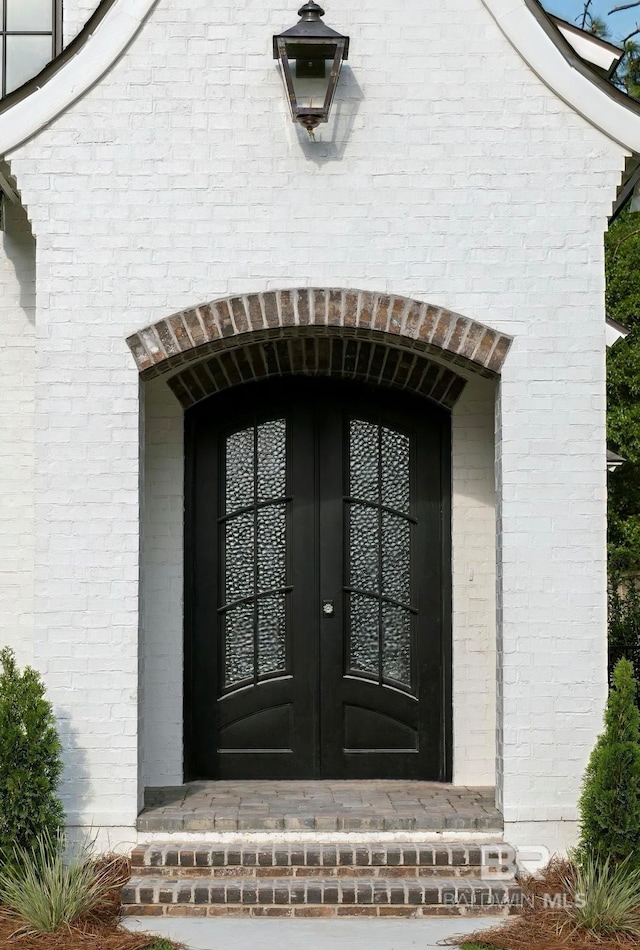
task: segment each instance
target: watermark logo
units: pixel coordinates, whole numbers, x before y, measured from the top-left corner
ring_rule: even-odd
[[[498,845],[481,845],[481,879],[491,881],[504,881],[513,880],[516,875],[537,876],[548,865],[551,856],[549,850],[541,846],[512,847],[504,844]]]

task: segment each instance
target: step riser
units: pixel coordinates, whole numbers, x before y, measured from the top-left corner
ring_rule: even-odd
[[[354,905],[361,906],[448,907],[492,909],[503,909],[519,902],[520,890],[517,885],[508,883],[492,884],[485,882],[456,882],[444,880],[341,878],[251,880],[244,877],[230,880],[208,878],[197,880],[132,879],[124,888],[122,894],[123,905],[148,906],[170,905],[187,907],[201,905],[232,905],[329,906]]]
[[[483,908],[479,907],[443,906],[311,906],[236,906],[214,905],[202,906],[180,905],[129,905],[123,908],[123,916],[188,918],[217,917],[239,918],[245,917],[300,918],[342,918],[347,917],[370,918],[416,918],[461,917],[467,916],[500,918],[508,916],[512,912],[509,908],[497,907]]]
[[[437,816],[433,818],[393,818],[375,819],[368,817],[329,817],[318,816],[303,819],[265,818],[230,819],[226,818],[186,818],[182,817],[166,818],[139,817],[136,824],[138,832],[145,834],[214,833],[251,832],[301,832],[307,831],[328,832],[363,832],[367,833],[388,832],[454,832],[503,834],[503,820],[489,817]]]
[[[370,877],[393,878],[442,877],[473,879],[479,879],[481,874],[480,867],[467,868],[406,866],[346,867],[254,867],[230,866],[228,867],[144,867],[135,869],[136,877],[161,877],[169,879],[189,879],[207,877],[221,878],[240,877],[255,879],[293,877],[299,878],[330,877]]]
[[[503,847],[499,844],[481,848],[475,845],[435,845],[418,847],[398,844],[381,845],[373,844],[354,847],[324,847],[320,845],[295,846],[259,845],[240,847],[199,847],[174,845],[138,847],[132,852],[131,863],[138,874],[148,867],[152,872],[159,868],[182,869],[205,868],[211,873],[218,867],[239,867],[243,869],[305,867],[320,869],[335,867],[394,867],[431,868],[443,874],[445,869],[480,868],[490,860],[493,865],[498,862]]]

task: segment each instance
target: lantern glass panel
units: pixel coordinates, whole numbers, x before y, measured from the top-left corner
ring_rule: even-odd
[[[324,109],[336,50],[336,47],[325,44],[319,49],[312,46],[305,48],[301,43],[287,44],[287,53],[296,101],[298,109]]]

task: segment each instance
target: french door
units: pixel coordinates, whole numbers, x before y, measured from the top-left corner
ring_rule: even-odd
[[[448,781],[450,646],[450,420],[448,414],[424,400],[349,383],[294,378],[245,386],[211,398],[186,412],[186,532],[185,742],[187,778],[403,778]]]

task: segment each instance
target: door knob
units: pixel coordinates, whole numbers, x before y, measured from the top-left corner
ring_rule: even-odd
[[[334,617],[335,613],[335,606],[333,600],[324,600],[322,606],[322,611],[324,616],[328,618]]]

